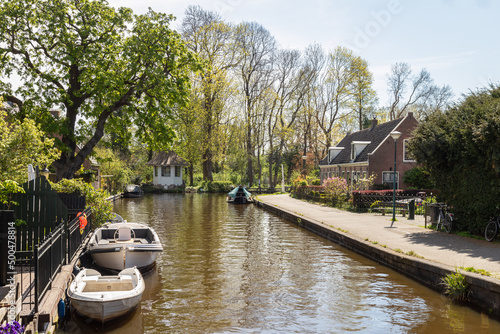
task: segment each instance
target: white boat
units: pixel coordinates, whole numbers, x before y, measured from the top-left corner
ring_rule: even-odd
[[[68,290],[68,294],[72,305],[81,315],[104,322],[117,318],[135,309],[138,305],[141,299],[145,286],[141,273],[135,268],[129,268],[122,271],[117,276],[103,276],[96,270],[83,268],[71,283]]]
[[[112,223],[106,224],[96,230],[92,236],[89,243],[88,251],[97,265],[104,268],[120,271],[126,268],[136,267],[140,270],[145,270],[153,266],[156,260],[158,253],[164,251],[157,233],[150,227],[143,224],[124,222]]]

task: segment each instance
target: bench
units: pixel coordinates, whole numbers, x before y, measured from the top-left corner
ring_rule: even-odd
[[[392,211],[393,207],[393,202],[376,202],[371,208],[373,209],[371,210],[376,210],[382,212],[382,215],[385,215],[385,211],[388,210]],[[409,212],[408,203],[404,203],[396,202],[395,204],[395,208],[396,212],[400,211],[399,212],[404,218],[408,212]]]

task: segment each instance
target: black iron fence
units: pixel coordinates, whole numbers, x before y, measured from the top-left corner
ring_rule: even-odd
[[[54,230],[49,234],[41,244],[36,246],[34,251],[35,267],[35,313],[37,313],[39,303],[43,298],[50,287],[55,276],[59,271],[61,267],[65,264],[66,258],[65,236],[66,232],[65,223],[62,223]]]
[[[64,222],[60,224],[48,234],[40,244],[36,245],[32,251],[20,251],[16,252],[16,266],[20,276],[22,291],[22,304],[24,309],[31,310],[24,315],[29,316],[39,312],[38,307],[47,292],[51,288],[51,284],[63,265],[70,263],[78,252],[79,248],[83,247],[83,242],[90,233],[92,224],[92,210],[88,208],[82,211],[86,216],[87,224],[84,228],[80,228],[80,219],[76,217],[68,223]]]
[[[368,190],[366,191],[354,191],[350,194],[346,194],[346,198],[351,198],[351,205],[350,207],[359,212],[366,212],[376,207],[380,203],[392,203],[394,199],[392,190],[373,191]],[[415,208],[414,214],[425,215],[427,209],[427,215],[429,208],[426,209],[426,204],[430,201],[430,197],[435,196],[436,190],[397,190],[395,199],[397,204],[408,204],[414,200]],[[292,189],[293,194],[300,198],[315,202],[333,205],[333,201],[325,192],[323,186],[300,186]]]
[[[84,229],[80,229],[80,221],[78,217],[76,217],[71,221],[67,225],[67,245],[68,255],[67,259],[68,263],[72,260],[74,256],[81,247],[83,242],[91,231],[92,221],[92,212],[90,207],[85,210],[81,213],[85,214],[88,224]]]
[[[378,203],[392,203],[394,199],[392,191],[381,191],[379,192],[356,192],[352,194],[352,206],[358,211],[367,211],[377,206]],[[431,192],[419,191],[397,191],[395,199],[396,203],[401,204],[408,204],[412,201],[414,201],[415,207],[415,214],[420,215],[425,215],[425,205],[428,199],[432,194]]]

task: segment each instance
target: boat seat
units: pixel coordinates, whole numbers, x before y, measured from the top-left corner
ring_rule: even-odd
[[[131,230],[131,228],[129,227],[120,227],[118,231],[118,241],[128,241],[132,239]]]
[[[100,245],[104,245],[109,244],[109,240],[107,239],[103,239],[99,240],[98,244]]]

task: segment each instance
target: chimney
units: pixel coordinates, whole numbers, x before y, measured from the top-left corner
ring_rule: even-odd
[[[377,126],[378,122],[379,121],[375,118],[373,118],[371,122],[372,126],[371,124],[371,128],[375,128],[373,127]]]

